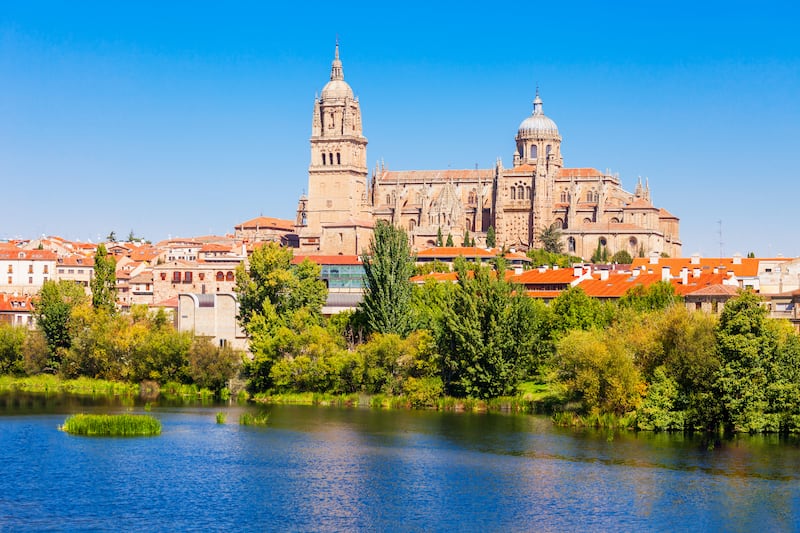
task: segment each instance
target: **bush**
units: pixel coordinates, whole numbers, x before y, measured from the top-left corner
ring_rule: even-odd
[[[403,385],[404,392],[411,406],[415,408],[432,408],[437,406],[440,398],[444,391],[444,386],[440,377],[424,377],[420,378],[408,377],[405,381]]]

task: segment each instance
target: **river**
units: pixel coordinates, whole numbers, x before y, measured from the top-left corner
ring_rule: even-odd
[[[56,429],[71,412],[144,412],[143,407],[64,397],[43,399],[0,397],[0,531],[71,530],[185,531],[192,530],[278,531],[584,531],[683,530],[772,531],[800,529],[800,445],[774,436],[742,436],[710,445],[704,438],[679,435],[571,430],[553,427],[548,418],[526,415],[456,413],[297,406],[153,406],[150,413],[163,421],[162,435],[148,438],[93,438],[70,436]],[[240,426],[237,419],[243,411],[269,410],[270,421],[267,427]],[[226,412],[227,424],[216,424],[215,414]]]

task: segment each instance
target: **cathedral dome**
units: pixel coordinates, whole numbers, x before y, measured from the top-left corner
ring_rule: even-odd
[[[332,63],[330,80],[325,86],[322,91],[321,96],[322,100],[333,99],[342,99],[346,98],[353,99],[354,95],[352,89],[347,82],[344,81],[342,63],[339,57],[339,47],[337,41],[335,51],[335,56]]]
[[[326,84],[321,93],[321,97],[323,100],[332,99],[339,99],[348,98],[353,99],[354,95],[352,89],[347,82],[341,79],[333,79]]]
[[[525,137],[536,136],[542,134],[555,135],[559,135],[558,128],[555,122],[544,114],[542,110],[542,102],[537,89],[537,93],[533,103],[534,107],[533,113],[522,122],[519,127],[518,132],[518,137]]]

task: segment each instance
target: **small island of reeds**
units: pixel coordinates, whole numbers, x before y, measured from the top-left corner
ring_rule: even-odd
[[[260,413],[256,414],[248,413],[243,413],[239,419],[239,424],[246,426],[263,426],[267,425],[269,418],[269,413]]]
[[[161,422],[153,416],[147,415],[121,414],[113,415],[104,415],[77,414],[68,417],[59,429],[73,435],[94,436],[153,436],[161,434]]]

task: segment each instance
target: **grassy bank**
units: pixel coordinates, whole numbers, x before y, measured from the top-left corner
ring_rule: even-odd
[[[74,435],[91,436],[152,436],[161,434],[161,424],[159,420],[149,415],[134,415],[130,414],[110,415],[99,415],[78,414],[68,417],[60,428],[61,430]]]
[[[28,377],[0,376],[0,392],[56,393],[65,393],[82,395],[103,396],[121,396],[126,397],[138,395],[140,390],[138,384],[83,378],[65,380],[56,376],[44,374]]]

